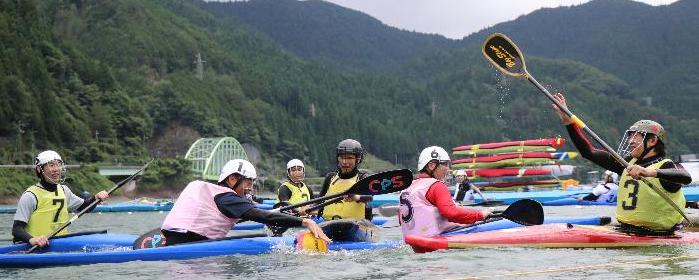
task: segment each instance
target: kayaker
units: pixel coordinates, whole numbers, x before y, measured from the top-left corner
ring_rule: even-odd
[[[69,212],[80,212],[96,199],[103,201],[109,197],[107,191],[102,191],[86,199],[74,194],[64,182],[66,172],[64,162],[57,152],[48,149],[36,155],[34,168],[35,174],[39,179],[38,183],[27,188],[18,201],[12,231],[14,242],[23,242],[42,247],[50,244],[47,236],[69,220]],[[67,230],[63,229],[57,236],[67,234]]]
[[[436,146],[424,148],[419,156],[417,167],[419,173],[408,188],[400,192],[400,200],[399,219],[404,236],[409,234],[423,236],[431,236],[484,219],[492,213],[488,210],[470,210],[456,205],[449,192],[444,180],[451,167],[451,161],[448,154],[443,148]]]
[[[305,177],[305,167],[302,161],[298,159],[292,159],[286,164],[287,172],[287,180],[277,189],[277,198],[276,202],[281,206],[291,205],[307,201],[315,197],[314,196],[313,192],[303,181]],[[301,207],[296,210],[302,215],[306,215],[305,210],[309,207]]]
[[[329,173],[326,176],[319,195],[324,196],[340,193],[349,189],[353,184],[367,176],[366,172],[360,172],[358,168],[364,157],[364,151],[360,143],[352,138],[340,141],[336,149],[336,163],[337,170]],[[347,195],[345,199],[337,203],[331,204],[319,210],[320,215],[326,220],[350,218],[371,220],[372,216],[372,210],[368,203],[372,200],[372,196],[366,195]]]
[[[472,183],[471,182],[466,175],[466,172],[463,170],[457,170],[455,176],[457,183],[457,188],[456,186],[457,191],[455,195],[455,201],[460,202],[465,201],[463,200],[470,201],[474,201],[475,197],[474,198],[474,193],[478,193],[481,197],[485,198],[484,197],[479,188]]]
[[[579,198],[579,200],[593,201],[600,202],[615,202],[618,190],[618,185],[615,183],[614,176],[615,173],[606,169],[604,181],[596,186],[592,189],[590,194]]]
[[[572,141],[583,157],[604,168],[620,175],[619,186],[617,197],[616,218],[620,224],[620,230],[646,235],[670,235],[681,227],[682,215],[650,188],[641,178],[645,178],[668,196],[676,205],[685,206],[685,198],[681,187],[691,182],[691,177],[687,171],[666,157],[665,145],[666,135],[664,128],[657,122],[649,120],[641,120],[636,122],[626,131],[620,144],[618,153],[629,162],[632,158],[638,160],[626,168],[614,159],[610,153],[602,149],[595,148],[583,134],[582,129],[574,124],[571,118],[554,106],[570,135]],[[563,94],[557,93],[553,96],[559,101],[561,105],[566,106]]]
[[[202,181],[192,181],[181,193],[161,226],[161,230],[166,239],[166,245],[170,245],[225,237],[229,231],[239,220],[244,219],[258,222],[273,226],[294,227],[303,225],[311,231],[315,237],[329,242],[330,240],[313,220],[292,216],[285,214],[256,208],[246,195],[252,191],[253,182],[257,177],[255,168],[248,160],[237,159],[227,162],[223,167],[218,180],[218,185]]]

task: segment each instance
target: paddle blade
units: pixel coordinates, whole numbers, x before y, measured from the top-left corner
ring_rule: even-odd
[[[515,202],[508,207],[501,215],[503,217],[514,222],[524,225],[538,225],[543,224],[544,218],[544,214],[542,205],[538,202],[530,199],[523,199]]]
[[[160,228],[158,227],[142,235],[134,241],[132,248],[135,250],[140,249],[152,248],[156,248],[165,246],[165,238],[162,234]]]
[[[485,41],[482,47],[482,51],[486,58],[498,69],[505,74],[516,77],[526,77],[527,73],[524,58],[516,45],[506,36],[500,33],[493,33]]]
[[[305,231],[298,234],[296,240],[296,246],[297,250],[315,252],[324,252],[322,253],[328,252],[328,247],[327,242],[321,239],[314,236],[312,232]]]
[[[371,195],[387,194],[403,190],[409,187],[413,179],[413,175],[411,171],[407,169],[398,169],[374,174],[363,179],[353,185],[347,192],[348,194]]]

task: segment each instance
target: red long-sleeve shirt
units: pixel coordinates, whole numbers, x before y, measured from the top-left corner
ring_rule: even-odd
[[[480,211],[467,209],[455,204],[448,189],[447,185],[440,181],[436,181],[429,189],[426,194],[427,201],[437,207],[440,214],[451,222],[463,224],[470,224],[485,219]],[[417,176],[419,178],[424,178],[428,176],[422,174]]]

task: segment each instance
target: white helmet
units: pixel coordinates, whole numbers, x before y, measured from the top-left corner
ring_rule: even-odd
[[[433,160],[442,161],[451,161],[449,156],[447,152],[442,148],[438,146],[431,146],[422,150],[419,156],[417,168],[420,172],[427,164],[427,163]]]
[[[225,180],[229,176],[236,173],[241,175],[242,177],[255,180],[257,176],[256,171],[253,165],[249,161],[242,159],[235,159],[227,162],[223,167],[218,181],[219,183]]]
[[[302,161],[298,159],[293,159],[289,161],[286,166],[287,171],[293,167],[299,166],[305,169],[304,165]]]
[[[60,156],[57,152],[51,150],[47,150],[40,153],[39,153],[35,159],[35,166],[41,166],[52,161],[57,160],[63,162],[62,158]]]
[[[463,170],[457,170],[454,175],[457,176],[465,176],[467,175],[465,171]]]

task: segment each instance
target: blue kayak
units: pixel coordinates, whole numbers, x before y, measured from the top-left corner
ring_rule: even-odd
[[[254,222],[243,222],[232,227],[232,230],[254,230],[263,229],[265,226],[265,224]],[[382,225],[391,219],[387,217],[374,217],[371,222],[375,225]],[[323,221],[325,220],[321,217],[314,217],[313,220],[317,223],[325,222]]]
[[[506,204],[510,204],[515,201],[528,198],[542,203],[553,200],[579,195],[585,193],[578,190],[568,190],[570,191],[555,190],[551,191],[541,191],[519,192],[483,192],[483,193],[487,199],[492,200],[500,201]],[[399,203],[399,196],[396,194],[386,194],[374,196],[374,200],[370,203],[372,207],[377,207],[381,205],[390,203],[395,204]],[[481,197],[477,196],[474,199],[474,203],[480,203],[485,201]]]
[[[486,231],[490,231],[510,228],[523,227],[525,226],[508,220],[505,219],[497,221],[469,227],[467,227],[443,233],[440,235],[459,235]],[[603,216],[591,216],[587,217],[546,217],[543,224],[564,223],[583,225],[606,225],[611,222],[611,218]]]
[[[96,243],[102,246],[111,240],[109,236],[103,236],[107,241],[91,241],[94,243],[72,242],[73,237],[61,240],[73,244],[72,246],[56,247],[53,240],[49,252],[38,254],[9,254],[5,252],[0,255],[0,267],[33,267],[92,264],[101,263],[118,263],[132,261],[155,261],[178,260],[238,254],[250,255],[268,253],[279,247],[288,247],[293,248],[295,237],[260,237],[193,243],[156,248],[132,250],[131,246],[138,236],[131,235],[124,246],[110,250],[86,252],[76,245],[91,246]],[[390,248],[400,246],[403,242],[389,241],[383,242],[333,242],[329,244],[329,250],[352,250]],[[24,245],[21,249],[25,250],[29,247]]]
[[[134,235],[123,235],[95,234],[54,239],[51,240],[51,245],[37,254],[9,253],[19,251],[25,251],[30,247],[26,244],[5,246],[0,249],[0,267],[32,267],[126,262],[139,260],[144,261],[177,260],[237,254],[260,254],[272,252],[276,248],[296,248],[295,243],[297,238],[293,236],[281,237],[233,237],[221,240],[212,240],[169,246],[134,250],[133,246],[138,237]],[[320,224],[323,230],[335,241],[327,245],[329,250],[352,250],[394,248],[402,245],[402,241],[378,241],[377,227],[367,221],[359,220],[334,220]],[[302,231],[299,236],[303,235],[307,231]]]
[[[573,196],[568,198],[563,198],[549,201],[542,203],[545,206],[559,206],[578,205],[593,206],[597,205],[602,206],[616,206],[616,200],[611,201],[597,201],[579,200]]]
[[[122,247],[131,247],[138,236],[127,234],[118,234],[104,233],[102,234],[93,234],[51,239],[50,242],[50,250],[58,252],[67,251],[82,251],[80,250],[91,251],[102,250],[107,248]],[[25,251],[32,247],[24,243],[22,244],[17,244],[0,246],[0,254],[5,254],[10,252]]]

